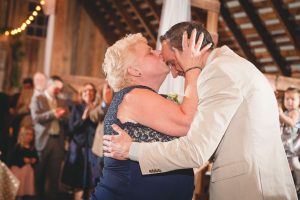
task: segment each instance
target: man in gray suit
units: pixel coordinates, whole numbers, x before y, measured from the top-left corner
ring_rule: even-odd
[[[35,132],[35,145],[39,155],[39,162],[36,171],[36,185],[37,199],[43,200],[48,199],[54,200],[58,199],[59,174],[64,156],[64,132],[68,110],[66,101],[57,97],[63,86],[63,82],[54,78],[50,78],[46,89],[44,93],[36,96],[33,96],[31,104],[31,111]],[[45,191],[46,179],[48,183],[48,189]],[[47,191],[47,194],[44,192]]]
[[[130,159],[139,161],[142,173],[147,174],[161,173],[177,169],[199,167],[211,159],[213,164],[210,186],[210,200],[257,200],[270,199],[274,200],[297,199],[296,192],[280,137],[280,130],[277,103],[272,88],[264,76],[253,64],[236,54],[226,46],[209,51],[200,56],[198,63],[192,63],[188,60],[194,60],[197,51],[196,38],[187,39],[187,35],[191,35],[192,30],[197,29],[197,39],[200,33],[204,33],[205,37],[202,47],[212,41],[208,31],[198,24],[193,22],[184,22],[173,26],[162,38],[162,54],[167,64],[172,65],[173,75],[192,73],[191,70],[201,68],[202,70],[197,82],[199,101],[196,114],[187,135],[176,140],[164,143],[133,143],[128,135],[118,127],[113,127],[120,135],[104,135],[104,155],[119,159]],[[183,51],[173,52],[172,46]]]

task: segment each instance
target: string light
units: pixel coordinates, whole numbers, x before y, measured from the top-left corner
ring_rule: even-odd
[[[42,10],[41,9],[41,7],[40,6],[36,6],[35,10],[38,11]]]
[[[34,11],[31,14],[26,20],[23,21],[26,21],[22,23],[21,26],[10,30],[6,30],[4,31],[4,35],[7,36],[13,35],[13,36],[20,33],[25,30],[32,21],[34,21],[36,16],[38,16],[38,15],[41,10],[41,6],[46,4],[44,0],[42,0],[38,3],[40,4],[36,6]]]

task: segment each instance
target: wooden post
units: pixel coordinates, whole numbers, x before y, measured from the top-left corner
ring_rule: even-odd
[[[265,74],[266,77],[269,81],[272,87],[276,90],[283,91],[285,90],[289,87],[294,87],[300,90],[300,79],[298,78],[293,78],[282,76],[275,75]]]
[[[216,45],[217,45],[218,39],[218,21],[220,9],[220,4],[219,0],[191,0],[191,4],[196,7],[198,7],[202,9],[207,10],[208,14],[207,15],[207,29],[210,33],[212,37],[215,44]]]
[[[207,27],[206,27],[207,29],[210,33],[212,37],[215,44],[216,46],[218,42],[218,21],[219,13],[217,12],[212,11],[208,11],[207,20]]]

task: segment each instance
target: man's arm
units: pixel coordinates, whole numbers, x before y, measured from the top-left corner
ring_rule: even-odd
[[[42,112],[42,110],[41,106],[45,106],[43,105],[46,100],[39,96],[33,96],[32,99],[30,107],[32,117],[33,121],[37,122],[38,123],[47,123],[56,118],[55,115],[54,110],[49,109],[49,110]]]

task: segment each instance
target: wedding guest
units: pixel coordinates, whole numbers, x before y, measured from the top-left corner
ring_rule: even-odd
[[[42,94],[33,96],[31,104],[31,113],[33,121],[35,133],[35,146],[38,152],[39,160],[36,171],[36,185],[37,199],[40,200],[49,199],[54,200],[58,199],[59,187],[59,176],[61,167],[65,152],[64,147],[64,137],[68,114],[67,101],[58,97],[64,84],[61,81],[50,78],[47,83],[47,87]]]
[[[96,97],[96,90],[95,86],[91,83],[84,83],[79,93],[80,99],[80,103],[72,106],[69,122],[69,126],[70,134],[72,138],[70,142],[69,155],[65,163],[65,167],[63,175],[63,181],[75,189],[75,199],[87,199],[91,191],[95,186],[100,176],[100,164],[96,155],[92,153],[91,149],[94,141],[95,132],[96,132],[97,123],[91,121],[89,117],[89,113],[96,107],[98,103]]]
[[[290,87],[284,92],[284,100],[283,102],[285,110],[284,112],[282,108],[279,109],[279,118],[282,125],[282,133],[281,137],[284,147],[292,172],[296,188],[296,189],[300,190],[300,165],[299,161],[300,139],[299,131],[300,129],[300,112],[299,108],[300,96],[299,92],[296,88]]]
[[[18,200],[25,199],[32,199],[35,194],[34,183],[34,167],[38,161],[38,157],[36,149],[34,147],[34,132],[33,128],[29,127],[21,127],[17,143],[9,157],[9,165],[12,172],[13,172],[20,182],[20,185],[17,194]]]

